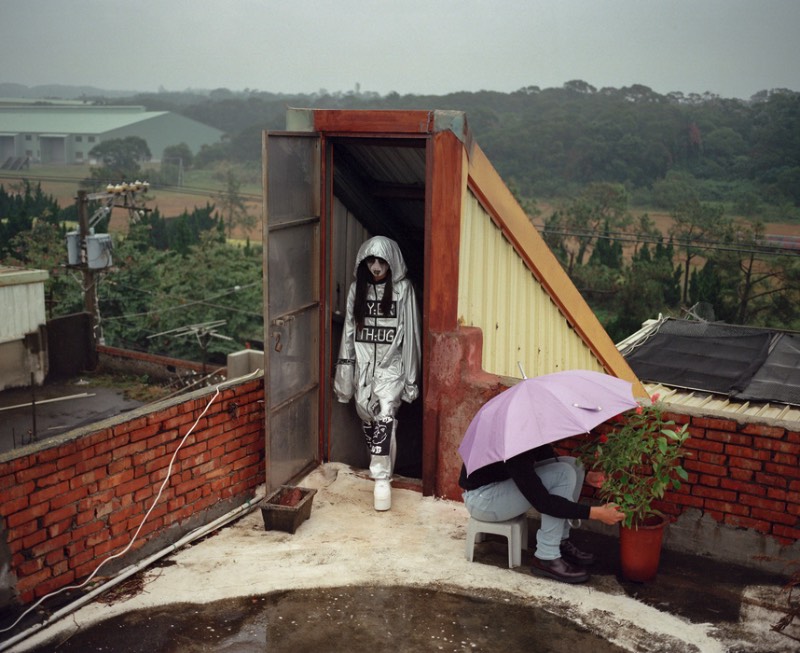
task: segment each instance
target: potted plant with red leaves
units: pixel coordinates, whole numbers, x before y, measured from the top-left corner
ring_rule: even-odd
[[[610,430],[593,440],[585,441],[579,448],[579,455],[589,471],[599,472],[603,481],[596,494],[600,499],[616,503],[625,515],[625,519],[620,525],[620,557],[623,577],[638,582],[644,582],[655,578],[659,562],[663,531],[668,519],[652,505],[663,497],[668,490],[681,488],[681,481],[689,478],[680,461],[685,454],[683,447],[689,435],[685,424],[678,427],[674,421],[665,419],[662,407],[655,394],[649,403],[619,416]]]

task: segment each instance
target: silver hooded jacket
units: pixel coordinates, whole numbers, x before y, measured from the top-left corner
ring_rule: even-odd
[[[411,402],[418,396],[421,350],[420,318],[414,290],[410,281],[406,278],[407,268],[397,243],[387,237],[377,236],[366,240],[358,250],[353,273],[355,278],[360,262],[371,256],[380,257],[388,262],[392,279],[394,309],[389,316],[379,314],[378,305],[383,295],[385,283],[369,283],[367,297],[369,305],[363,329],[356,334],[354,311],[356,282],[351,283],[348,293],[346,315],[334,382],[334,391],[339,401],[345,403],[354,397],[359,415],[365,422],[387,412],[393,416],[401,400]]]

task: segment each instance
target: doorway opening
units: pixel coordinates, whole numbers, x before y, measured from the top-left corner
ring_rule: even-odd
[[[424,273],[427,139],[418,137],[393,138],[333,137],[324,140],[323,156],[325,175],[326,212],[328,219],[329,255],[326,284],[328,329],[325,344],[325,357],[331,380],[326,386],[324,402],[327,427],[323,448],[329,460],[349,464],[357,468],[367,468],[370,460],[353,403],[341,404],[332,393],[332,381],[343,328],[348,290],[352,281],[356,255],[361,244],[370,237],[380,235],[394,239],[400,247],[419,305],[419,316],[424,315]],[[420,369],[420,395],[414,402],[402,404],[398,412],[396,475],[417,479],[422,478],[423,387],[424,370]]]

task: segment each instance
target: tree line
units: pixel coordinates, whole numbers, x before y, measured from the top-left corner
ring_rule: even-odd
[[[200,360],[201,356],[196,340],[171,334],[159,335],[189,325],[225,319],[226,324],[217,330],[233,340],[211,339],[208,348],[209,360],[223,361],[226,354],[243,348],[251,343],[260,344],[263,337],[262,300],[262,251],[260,246],[238,246],[227,243],[224,220],[211,203],[173,217],[162,216],[158,210],[144,213],[129,228],[127,235],[113,234],[113,268],[96,273],[101,335],[107,344],[140,351],[148,351],[191,360]],[[0,187],[0,261],[3,265],[43,269],[50,273],[44,287],[48,319],[82,311],[84,307],[80,273],[67,266],[66,233],[78,214],[74,205],[61,209],[54,198],[29,182],[24,182],[19,190]],[[101,233],[107,226],[107,221],[96,226]]]
[[[261,247],[234,247],[225,240],[248,217],[232,165],[260,167],[260,130],[282,128],[287,104],[320,108],[405,109],[447,108],[465,111],[475,136],[530,216],[543,224],[544,237],[614,340],[621,340],[658,313],[675,315],[689,311],[726,322],[800,330],[800,267],[796,251],[770,245],[765,238],[763,221],[792,222],[800,217],[800,94],[785,90],[763,92],[746,101],[709,96],[658,95],[645,86],[598,90],[579,80],[555,89],[526,88],[510,94],[486,92],[434,96],[318,93],[306,96],[288,96],[251,91],[234,93],[222,88],[207,95],[180,93],[145,95],[130,100],[152,109],[173,110],[227,131],[224,141],[193,154],[183,143],[170,148],[184,171],[220,167],[225,187],[214,202],[175,217],[147,212],[124,239],[115,235],[114,270],[103,276],[99,295],[103,332],[108,343],[192,358],[194,344],[153,335],[190,323],[229,318],[237,343],[211,342],[218,354],[261,338]],[[50,270],[48,309],[51,317],[81,310],[81,291],[70,270],[64,268],[66,222],[76,220],[75,206],[61,208],[37,186],[26,183],[15,189],[0,188],[0,261]],[[97,145],[100,164],[86,183],[95,187],[115,178],[133,178],[150,153],[136,137]],[[668,213],[672,226],[666,235],[657,228],[648,211]],[[160,168],[165,181],[178,171],[166,161]]]
[[[621,184],[591,183],[576,196],[561,203],[544,221],[543,236],[614,341],[620,341],[640,328],[643,322],[660,314],[678,316],[691,313],[700,318],[736,324],[800,331],[800,258],[797,250],[766,240],[762,223],[743,222],[725,214],[721,206],[686,196],[670,213],[673,222],[666,235],[657,228],[647,213],[635,215],[629,209],[627,189]]]
[[[704,202],[722,203],[728,211],[748,217],[761,217],[768,221],[800,220],[800,93],[785,89],[764,90],[748,100],[728,99],[710,94],[657,93],[645,85],[598,89],[579,79],[557,88],[526,87],[512,93],[464,92],[438,96],[361,93],[328,93],[285,95],[255,91],[233,92],[220,88],[206,95],[190,93],[141,94],[129,100],[153,110],[171,110],[226,131],[226,139],[195,154],[195,166],[222,160],[257,163],[260,159],[260,130],[284,128],[286,106],[332,109],[449,109],[465,111],[474,135],[503,178],[525,197],[542,199],[573,196],[589,183],[623,183],[633,205],[671,210],[687,193]]]

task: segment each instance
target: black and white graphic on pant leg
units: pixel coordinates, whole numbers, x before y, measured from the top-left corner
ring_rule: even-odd
[[[373,441],[374,427],[373,423],[369,422],[362,422],[362,429],[366,442],[368,448],[372,451]]]
[[[374,425],[371,448],[372,455],[390,455],[390,448],[391,436],[394,424],[394,419],[390,417],[382,417]]]

